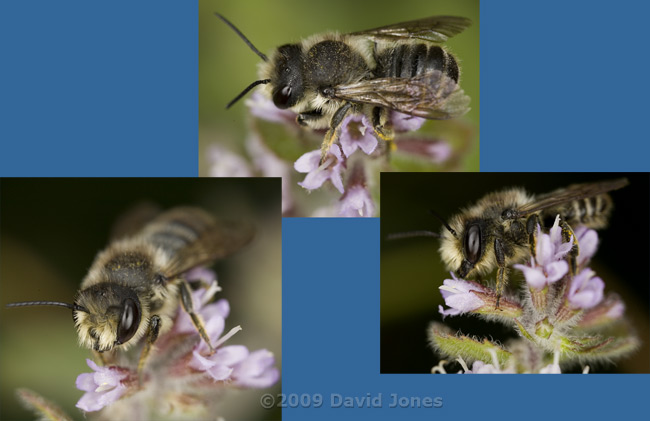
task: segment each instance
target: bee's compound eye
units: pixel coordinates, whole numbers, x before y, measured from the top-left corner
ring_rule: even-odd
[[[476,263],[480,255],[481,240],[481,236],[480,229],[478,225],[471,225],[465,235],[465,243],[464,247],[467,258],[471,263]]]
[[[117,343],[122,344],[131,339],[137,330],[138,326],[139,326],[140,316],[139,310],[135,302],[132,299],[128,298],[124,301],[120,323],[118,327],[117,338]]]
[[[292,89],[288,84],[279,89],[273,94],[273,101],[276,107],[281,108],[279,109],[284,109],[288,108],[291,95]]]

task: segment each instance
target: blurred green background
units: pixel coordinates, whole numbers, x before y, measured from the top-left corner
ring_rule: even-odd
[[[203,208],[220,218],[252,222],[256,228],[255,240],[239,252],[214,266],[223,290],[217,297],[229,299],[232,313],[226,321],[227,330],[239,324],[244,328],[227,344],[244,344],[251,350],[266,348],[274,352],[278,368],[281,368],[281,236],[280,179],[187,178],[181,179],[0,179],[0,344],[2,382],[0,390],[0,420],[34,419],[34,415],[20,407],[14,395],[16,387],[27,387],[60,405],[76,419],[84,419],[75,404],[83,393],[74,387],[79,373],[91,371],[84,362],[92,353],[79,347],[70,311],[57,307],[4,308],[6,302],[44,300],[72,301],[95,255],[107,245],[110,231],[116,220],[136,204],[148,201],[165,209],[181,205],[195,205]],[[258,397],[265,393],[281,393],[279,382],[274,388],[265,390],[226,391],[219,411],[228,419],[280,419],[280,411],[261,410]]]
[[[229,110],[225,109],[226,104],[257,78],[257,68],[260,58],[250,50],[238,36],[213,14],[218,11],[236,25],[252,42],[259,50],[267,54],[279,46],[291,42],[296,42],[310,35],[329,31],[352,32],[433,15],[456,15],[470,18],[473,22],[472,26],[446,44],[461,62],[462,75],[461,86],[471,98],[471,110],[463,119],[473,128],[476,135],[465,159],[463,168],[478,172],[479,156],[479,26],[479,0],[446,0],[431,2],[416,0],[387,0],[365,1],[331,0],[324,2],[309,2],[297,0],[234,2],[236,1],[199,1],[199,175],[206,175],[208,167],[205,156],[206,149],[209,144],[217,142],[239,152],[243,152],[246,129],[246,108],[242,100]]]
[[[450,276],[442,264],[438,252],[439,240],[432,238],[415,238],[387,241],[386,236],[392,233],[426,230],[440,232],[442,225],[428,210],[435,210],[442,218],[449,219],[463,208],[473,204],[488,193],[510,187],[522,187],[532,193],[541,194],[576,183],[601,181],[626,176],[631,185],[612,193],[615,209],[608,228],[599,232],[600,246],[590,265],[605,282],[605,292],[617,292],[627,305],[626,314],[642,340],[642,347],[631,356],[612,365],[595,366],[592,371],[605,372],[650,373],[650,349],[649,283],[650,274],[647,262],[650,251],[649,225],[650,203],[650,182],[648,174],[578,173],[382,173],[381,188],[382,207],[381,230],[381,373],[428,373],[439,360],[428,345],[425,331],[430,321],[442,319],[437,307],[443,303],[438,287]],[[488,335],[501,341],[512,336],[512,332],[495,323],[486,323],[475,316],[446,317],[445,324],[470,335]]]

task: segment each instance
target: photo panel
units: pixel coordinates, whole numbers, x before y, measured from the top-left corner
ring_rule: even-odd
[[[312,4],[291,0],[281,4],[259,3],[253,8],[244,3],[209,1],[199,2],[199,167],[201,176],[277,176],[283,179],[283,216],[360,217],[379,216],[380,172],[387,171],[478,171],[480,120],[479,74],[479,43],[480,21],[479,0],[439,1],[431,4],[410,0],[399,3],[387,1],[351,3],[340,0]]]
[[[381,373],[430,373],[433,367],[447,371],[542,372],[556,368],[552,349],[559,349],[559,367],[563,372],[644,373],[649,372],[648,345],[648,254],[649,177],[647,173],[441,173],[437,174],[382,174],[381,263]],[[576,249],[569,241],[575,235],[578,241],[573,272],[571,255]],[[529,221],[540,226],[539,232],[533,226],[534,240],[528,233]],[[499,278],[500,265],[505,268],[505,277]],[[556,215],[560,215],[558,226],[553,230]],[[535,244],[534,255],[529,246]]]
[[[0,179],[1,289],[2,303],[52,301],[69,308],[35,305],[2,309],[0,352],[2,356],[2,419],[32,419],[34,413],[22,407],[15,389],[29,390],[61,408],[73,418],[104,419],[200,419],[217,414],[234,419],[279,419],[281,410],[264,409],[258,404],[262,394],[281,392],[282,349],[281,344],[281,184],[278,178],[216,179],[81,179]],[[202,325],[211,344],[202,339],[198,328]],[[190,313],[194,312],[199,322],[193,322]]]

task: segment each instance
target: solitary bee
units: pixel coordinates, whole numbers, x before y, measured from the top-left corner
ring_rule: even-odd
[[[116,240],[97,255],[72,304],[52,301],[33,301],[8,304],[9,307],[40,305],[62,306],[71,309],[80,344],[100,353],[111,351],[117,348],[126,349],[137,343],[141,338],[146,337],[138,366],[140,372],[155,340],[172,327],[172,320],[180,302],[203,340],[214,351],[201,319],[194,313],[190,287],[183,275],[190,269],[213,262],[236,251],[252,239],[252,228],[218,223],[207,213],[197,208],[179,207],[161,214],[142,227],[134,234]]]
[[[446,119],[463,115],[469,110],[469,98],[459,86],[460,71],[457,59],[440,45],[469,26],[471,21],[465,17],[435,16],[347,34],[329,33],[313,36],[295,44],[286,44],[276,49],[269,58],[258,50],[234,25],[217,12],[218,17],[231,27],[264,62],[259,69],[260,80],[255,81],[228,104],[227,109],[256,86],[262,84],[266,85],[264,91],[277,108],[293,110],[297,115],[297,123],[315,129],[328,129],[321,147],[321,163],[326,156],[331,146],[339,137],[343,120],[350,113],[364,113],[372,124],[377,137],[390,142],[394,137],[390,117],[391,110],[417,117],[429,119]]]
[[[475,204],[463,210],[444,225],[439,250],[447,269],[455,271],[458,276],[463,278],[487,275],[497,268],[496,290],[497,294],[496,307],[508,280],[507,269],[510,265],[523,262],[535,254],[535,248],[538,224],[544,228],[544,221],[552,220],[559,214],[564,242],[573,241],[573,247],[567,256],[570,276],[576,274],[579,245],[571,227],[581,224],[594,229],[601,229],[606,227],[614,204],[607,192],[619,189],[628,184],[627,178],[593,183],[577,184],[539,196],[528,194],[523,188],[514,188],[489,194]]]

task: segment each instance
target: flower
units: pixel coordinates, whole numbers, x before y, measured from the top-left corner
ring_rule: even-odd
[[[427,159],[435,164],[440,164],[448,160],[452,153],[451,146],[446,142],[442,140],[422,138],[402,138],[396,141],[397,150]]]
[[[554,363],[546,366],[540,369],[539,373],[542,374],[561,374],[561,369],[559,365]]]
[[[569,302],[573,308],[589,309],[599,304],[603,300],[604,282],[600,277],[594,277],[595,272],[588,268],[583,270],[572,279],[569,291],[568,298]]]
[[[579,246],[579,254],[577,260],[578,266],[582,266],[588,262],[595,253],[597,249],[599,241],[597,231],[590,229],[583,225],[581,225],[574,230]]]
[[[277,108],[271,99],[268,98],[261,93],[256,91],[249,98],[245,100],[245,103],[248,107],[252,115],[261,119],[273,122],[295,124],[297,114],[289,110],[285,110]]]
[[[476,310],[486,304],[478,296],[472,293],[472,291],[484,292],[484,288],[477,284],[459,279],[452,273],[452,279],[447,279],[443,282],[443,286],[439,287],[441,293],[445,301],[445,304],[451,308],[445,310],[443,306],[439,306],[439,311],[444,317],[449,315],[452,316]]]
[[[86,361],[89,367],[94,370],[94,373],[83,373],[78,376],[76,382],[76,387],[81,390],[86,392],[77,403],[76,406],[84,411],[89,412],[97,411],[106,406],[111,404],[119,399],[128,389],[123,381],[129,377],[129,371],[118,367],[101,367],[97,365],[91,360],[87,359]]]
[[[342,125],[341,133],[339,141],[344,154],[347,158],[358,149],[369,155],[375,150],[378,144],[378,140],[374,135],[374,130],[372,126],[365,115],[359,114],[353,114],[348,116],[343,120]]]
[[[320,150],[311,151],[301,156],[294,164],[296,171],[307,174],[304,180],[298,184],[308,190],[313,190],[321,187],[323,183],[329,179],[338,191],[343,195],[344,189],[341,174],[343,167],[343,157],[337,144],[332,145],[324,162],[319,166],[321,154]]]
[[[254,388],[265,388],[275,384],[279,378],[280,374],[278,369],[274,367],[275,361],[274,354],[264,348],[251,353],[242,361],[235,365],[232,374],[232,378],[235,384],[241,387]]]
[[[199,267],[189,271],[184,275],[188,281],[202,281],[206,287],[197,289],[191,292],[192,301],[194,312],[206,322],[216,317],[220,317],[224,320],[228,317],[230,309],[228,301],[224,299],[219,300],[215,302],[210,302],[216,293],[222,290],[218,285],[214,271],[203,267]],[[196,334],[196,329],[189,315],[185,311],[181,309],[174,324],[174,330],[180,333]]]
[[[538,290],[542,290],[545,286],[558,281],[564,277],[568,272],[568,263],[563,258],[572,249],[572,240],[566,243],[562,242],[561,229],[559,226],[559,215],[558,215],[553,226],[548,234],[542,233],[538,224],[538,233],[536,245],[535,255],[531,260],[531,266],[516,264],[512,266],[522,271],[527,283],[532,287]]]
[[[217,144],[212,144],[208,150],[208,159],[211,163],[209,174],[212,177],[252,177],[253,175],[246,160],[241,156]]]
[[[395,111],[391,111],[391,122],[393,127],[396,131],[401,132],[414,131],[420,129],[422,125],[426,122],[426,119],[421,117],[416,117],[406,114]]]
[[[482,361],[478,360],[472,364],[472,369],[463,371],[466,374],[500,374],[515,373],[511,370],[503,370],[497,367],[492,364],[487,364]]]
[[[347,190],[341,199],[340,210],[340,216],[353,217],[373,217],[375,210],[375,205],[367,189],[360,185],[355,185]]]
[[[293,198],[291,194],[291,176],[292,172],[289,163],[281,159],[270,150],[262,141],[261,137],[255,133],[251,133],[248,137],[246,143],[247,150],[253,161],[255,168],[259,170],[262,176],[267,177],[280,177],[282,180],[281,192],[282,190],[282,213],[284,214],[288,212],[293,208],[294,204]]]

